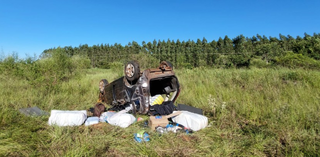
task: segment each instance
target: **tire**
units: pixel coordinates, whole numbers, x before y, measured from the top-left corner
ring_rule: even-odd
[[[108,85],[108,81],[106,79],[102,79],[99,83],[99,89],[100,93],[104,93],[105,86]]]
[[[125,76],[128,81],[133,81],[137,80],[140,76],[140,68],[138,63],[134,61],[131,61],[129,62],[125,65],[124,70]]]
[[[172,71],[173,69],[173,64],[171,62],[167,61],[163,61],[160,63],[161,67],[167,68],[165,67],[171,67]],[[164,66],[163,67],[163,65],[164,65]]]

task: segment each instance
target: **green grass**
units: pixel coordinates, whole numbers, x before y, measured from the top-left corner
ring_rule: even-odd
[[[8,75],[0,74],[0,156],[319,156],[320,142],[320,118],[319,114],[320,108],[319,104],[320,96],[320,72],[310,70],[268,69],[252,69],[248,70],[242,69],[185,69],[175,70],[181,85],[181,93],[176,102],[202,108],[209,119],[210,126],[191,135],[179,134],[167,134],[160,136],[155,132],[141,126],[143,122],[137,122],[125,129],[105,124],[97,126],[61,127],[47,126],[48,116],[38,117],[28,117],[18,113],[20,108],[37,106],[43,110],[49,112],[54,109],[65,110],[81,110],[93,107],[98,98],[98,84],[101,79],[105,78],[110,82],[122,75],[122,70],[112,70],[90,69],[82,73],[82,77],[75,77],[67,82],[63,82],[54,89],[46,92],[45,87],[31,85],[28,81]],[[150,135],[151,141],[146,143],[136,143],[133,139],[133,134],[142,129],[146,130]],[[148,116],[138,115],[146,120]]]

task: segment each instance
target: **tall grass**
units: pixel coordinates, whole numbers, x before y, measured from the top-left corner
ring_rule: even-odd
[[[116,67],[112,69],[90,69],[82,71],[80,75],[58,83],[58,88],[46,93],[46,86],[35,86],[24,78],[10,75],[0,74],[0,130],[0,156],[319,156],[320,142],[319,130],[320,126],[319,106],[320,90],[320,72],[311,70],[269,69],[207,69],[203,68],[195,69],[177,69],[176,73],[181,85],[181,92],[176,103],[191,105],[203,109],[205,114],[209,119],[210,125],[206,128],[190,135],[169,133],[161,136],[147,128],[143,127],[143,122],[137,122],[125,129],[112,126],[106,123],[87,127],[83,126],[77,127],[54,127],[47,124],[48,116],[36,117],[28,117],[19,113],[18,109],[28,107],[37,106],[43,110],[49,112],[54,109],[65,110],[81,110],[93,107],[98,97],[98,82],[105,77],[110,82],[119,77],[124,70]],[[146,130],[150,135],[151,141],[146,143],[136,143],[133,139],[133,134],[140,130]],[[146,120],[148,117],[144,115],[138,115]]]
[[[320,81],[320,73],[316,71],[295,70],[283,69],[276,70],[270,69],[234,70],[217,69],[213,70],[207,69],[197,69],[193,71],[183,70],[178,72],[178,76],[185,76],[180,79],[182,86],[182,93],[179,98],[180,102],[199,107],[204,109],[208,114],[217,115],[210,120],[215,122],[216,126],[225,132],[220,134],[230,134],[232,142],[236,142],[236,147],[241,148],[234,155],[294,155],[300,154],[307,155],[319,155],[316,150],[319,148],[319,131],[320,127],[319,112],[319,99],[320,93],[319,89]]]

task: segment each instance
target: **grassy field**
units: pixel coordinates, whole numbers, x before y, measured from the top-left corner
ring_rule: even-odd
[[[54,127],[47,124],[49,116],[37,117],[27,117],[17,111],[21,108],[37,106],[43,110],[49,112],[54,109],[63,110],[79,110],[88,109],[94,105],[98,98],[98,82],[105,77],[109,82],[122,75],[122,71],[95,69],[89,69],[80,77],[73,78],[67,82],[57,85],[57,89],[48,91],[45,87],[32,85],[26,80],[8,75],[0,74],[0,156],[320,156],[320,102],[320,72],[308,70],[266,69],[252,69],[248,70],[242,69],[184,69],[176,70],[181,86],[181,93],[176,102],[202,108],[209,119],[210,125],[204,129],[189,135],[171,133],[160,136],[155,132],[143,127],[143,122],[137,122],[125,129],[113,126],[106,123],[87,127],[83,126],[75,127]],[[133,134],[142,129],[146,130],[150,135],[151,141],[144,143],[136,143],[133,138]],[[147,116],[137,115],[147,120]]]

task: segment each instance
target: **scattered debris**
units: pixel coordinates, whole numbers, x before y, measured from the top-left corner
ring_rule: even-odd
[[[93,125],[94,124],[98,124],[100,120],[100,118],[98,117],[88,117],[86,121],[85,122],[85,126]]]
[[[188,128],[189,128],[194,131],[197,131],[204,128],[208,125],[208,118],[205,116],[198,114],[187,111],[180,111],[181,113],[177,116],[172,118],[172,121],[176,123],[180,124]]]
[[[173,67],[171,63],[163,60],[158,68],[147,69],[140,73],[139,65],[135,62],[131,61],[126,64],[124,68],[125,74],[126,75],[110,83],[106,79],[102,79],[99,83],[99,98],[97,103],[91,108],[87,112],[86,110],[76,111],[68,111],[52,110],[51,115],[48,121],[49,125],[68,126],[78,126],[83,124],[86,126],[102,124],[98,122],[106,122],[112,125],[126,128],[135,122],[140,122],[141,128],[148,129],[147,127],[160,134],[181,132],[185,134],[191,133],[207,127],[208,123],[208,118],[203,115],[202,109],[190,106],[184,104],[180,104],[176,107],[174,103],[180,92],[180,85],[178,79],[173,71]],[[150,141],[149,135],[145,130],[141,130],[134,134],[134,140],[139,143]],[[136,113],[149,115],[149,119],[144,121],[142,117],[135,118]],[[37,108],[31,109],[38,115],[44,114],[41,110]],[[106,110],[105,103],[112,106],[112,107]],[[186,141],[190,141],[189,137],[183,136]]]
[[[127,111],[125,110],[124,110],[117,112],[113,112],[109,111],[104,113],[102,113],[102,117],[100,117],[100,119],[104,119],[107,122],[112,125],[119,126],[123,128],[125,128],[132,124],[132,123],[136,121],[136,119],[132,114],[126,113]]]
[[[144,119],[142,117],[138,117],[137,120],[137,122],[142,121]]]
[[[48,123],[49,125],[66,126],[78,126],[84,124],[84,123],[87,118],[87,112],[86,110],[74,111],[53,110],[52,111],[51,109],[51,114],[49,118]]]
[[[141,143],[142,141],[146,142],[150,141],[149,134],[147,133],[143,130],[140,131],[134,134],[134,138],[136,142]]]
[[[168,118],[170,118],[176,116],[180,114],[180,111],[178,111],[176,112],[166,116],[150,116],[149,119],[149,123],[148,121],[149,127],[152,129],[150,130],[155,130],[155,128],[159,126],[164,127],[166,127],[169,123]]]
[[[150,111],[148,112],[152,115],[168,115],[172,113],[173,113],[173,112],[175,108],[175,107],[172,101],[166,101],[161,104],[157,104],[157,105],[150,106]]]

